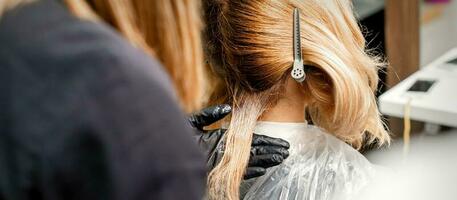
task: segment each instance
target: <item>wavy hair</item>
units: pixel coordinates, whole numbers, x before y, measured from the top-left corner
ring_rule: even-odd
[[[233,107],[229,128],[227,132],[225,152],[220,163],[209,173],[208,190],[210,199],[226,199],[233,200],[239,198],[239,186],[248,162],[253,129],[256,122],[265,110],[274,105],[283,93],[285,81],[288,77],[293,64],[293,8],[300,9],[302,52],[304,63],[309,66],[306,79],[302,85],[307,106],[306,111],[312,122],[358,150],[364,142],[381,144],[388,143],[390,138],[380,117],[374,93],[378,82],[377,71],[385,65],[380,59],[367,53],[364,38],[353,14],[352,3],[348,0],[204,0],[204,9],[206,26],[205,31],[207,53],[213,71],[219,78],[218,86],[211,92],[210,103],[230,103]]]

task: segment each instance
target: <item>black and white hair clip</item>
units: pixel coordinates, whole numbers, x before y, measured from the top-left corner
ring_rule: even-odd
[[[306,77],[302,56],[301,44],[300,23],[300,16],[299,9],[295,7],[293,15],[293,45],[294,57],[293,68],[291,72],[291,76],[298,82],[300,82],[300,83],[304,81]]]

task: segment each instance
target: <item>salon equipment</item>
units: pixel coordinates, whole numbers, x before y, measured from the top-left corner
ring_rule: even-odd
[[[380,109],[383,114],[398,117],[404,117],[404,107],[410,100],[410,119],[436,124],[457,127],[457,48],[454,48],[443,55],[427,66],[418,71],[385,93],[380,98]]]
[[[303,82],[305,79],[306,75],[304,69],[303,61],[302,56],[301,44],[300,23],[300,17],[298,8],[294,8],[293,20],[293,24],[294,22],[293,29],[293,43],[294,59],[293,68],[291,72],[291,76],[298,82]]]

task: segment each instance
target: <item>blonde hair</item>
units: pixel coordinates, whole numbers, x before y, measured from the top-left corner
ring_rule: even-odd
[[[183,109],[187,112],[191,112],[200,109],[205,99],[205,93],[206,77],[203,64],[203,53],[200,34],[201,28],[200,4],[196,1],[192,0],[156,0],[152,1],[146,0],[92,0],[92,6],[97,16],[118,30],[133,44],[143,49],[151,55],[159,59],[167,71],[171,78]],[[93,19],[91,12],[84,0],[66,0],[69,7],[73,12],[79,16],[88,16]]]
[[[206,84],[207,77],[205,73],[203,62],[203,52],[200,33],[202,28],[200,12],[200,1],[190,0],[76,0],[65,0],[66,5],[72,13],[81,18],[93,21],[103,21],[119,31],[133,45],[144,50],[149,54],[159,59],[170,76],[177,93],[182,108],[187,112],[192,112],[201,108],[206,98]],[[0,16],[4,10],[13,8],[19,4],[29,2],[34,0],[0,0]]]
[[[201,39],[202,24],[201,23],[200,1],[192,0],[132,0],[137,18],[138,25],[148,45],[155,50],[156,55],[165,67],[172,78],[177,92],[186,111],[191,112],[200,109],[205,99],[206,83],[206,76],[203,63],[203,51]]]
[[[303,58],[308,70],[306,79],[302,86],[307,104],[307,112],[313,123],[358,149],[362,146],[362,142],[383,144],[389,142],[389,136],[380,117],[374,94],[378,81],[377,70],[384,65],[379,59],[366,53],[364,38],[354,17],[350,0],[274,0],[270,1],[260,0],[245,1],[239,0],[204,0],[207,47],[213,70],[221,79],[219,86],[211,94],[211,102],[223,102],[232,104],[233,109],[227,134],[225,152],[220,163],[213,169],[208,178],[209,194],[210,199],[239,199],[239,186],[249,159],[250,144],[255,123],[265,110],[272,106],[281,97],[285,81],[289,77],[293,61],[292,41],[293,9],[299,7],[301,14],[301,33]]]

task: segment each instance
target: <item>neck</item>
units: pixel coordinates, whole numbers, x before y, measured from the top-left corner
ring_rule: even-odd
[[[306,103],[305,103],[303,91],[299,83],[291,78],[287,80],[284,94],[281,97],[276,104],[267,110],[263,113],[259,120],[261,121],[284,122],[305,122],[305,107]]]

